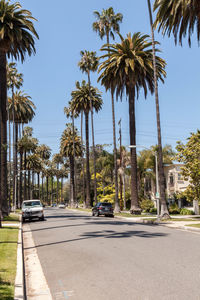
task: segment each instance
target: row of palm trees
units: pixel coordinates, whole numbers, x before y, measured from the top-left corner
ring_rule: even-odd
[[[98,32],[101,38],[106,37],[108,42],[100,49],[105,52],[100,58],[104,61],[98,64],[99,80],[104,87],[111,92],[113,124],[113,140],[115,159],[115,190],[116,196],[115,207],[117,211],[119,206],[118,197],[117,164],[116,159],[114,96],[121,98],[125,92],[129,99],[130,137],[130,144],[136,147],[135,131],[135,97],[137,97],[140,89],[144,90],[145,96],[149,90],[152,94],[156,90],[157,79],[164,80],[165,74],[165,64],[164,60],[155,54],[160,51],[153,46],[159,44],[154,41],[153,34],[150,42],[150,37],[141,33],[129,34],[124,38],[119,33],[120,42],[115,44],[110,44],[109,37],[113,38],[115,32],[119,32],[119,24],[122,20],[122,14],[114,14],[112,7],[107,10],[103,10],[102,14],[95,12],[97,20],[93,25],[93,29]],[[0,88],[0,124],[1,128],[0,139],[0,164],[1,168],[0,173],[0,212],[8,214],[7,155],[7,120],[13,119],[15,115],[14,113],[7,114],[7,109],[9,102],[7,99],[7,58],[24,61],[27,53],[30,56],[36,52],[35,45],[35,40],[38,36],[33,23],[35,20],[30,11],[22,9],[21,5],[18,3],[11,4],[10,1],[0,0]],[[196,29],[198,42],[200,38],[200,31],[199,27],[200,19],[200,6],[198,0],[176,0],[172,1],[162,0],[154,0],[154,9],[157,13],[156,19],[154,25],[164,34],[170,35],[173,34],[176,42],[182,43],[183,38],[188,34],[188,41],[190,46],[192,33]],[[131,189],[131,212],[139,212],[137,185],[137,171],[136,148],[131,148],[131,176],[132,180]],[[158,129],[159,174],[160,179],[161,213],[167,212],[163,186],[164,186],[161,137],[161,132],[159,127]],[[92,102],[90,76],[90,72],[96,70],[95,63],[88,58],[92,58],[87,51],[83,51],[80,66],[82,71],[87,73],[88,77],[89,100],[90,105]],[[146,0],[149,8],[152,33],[154,29],[150,8],[150,1]],[[96,173],[95,158],[95,143],[93,139],[94,174]],[[87,186],[87,203],[90,203],[89,189]],[[159,104],[157,99],[156,103],[157,113],[159,119]],[[90,111],[93,120],[93,106],[91,104]],[[17,136],[17,126],[15,126],[15,140]],[[10,103],[14,101],[14,91]],[[18,93],[19,98],[26,96]],[[11,89],[13,90],[14,84],[11,84]]]

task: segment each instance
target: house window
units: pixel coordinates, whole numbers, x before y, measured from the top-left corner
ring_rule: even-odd
[[[174,185],[174,177],[172,173],[170,173],[169,176],[169,181],[170,185]]]

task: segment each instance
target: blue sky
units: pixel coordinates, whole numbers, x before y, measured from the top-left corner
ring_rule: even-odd
[[[39,139],[40,144],[44,143],[50,146],[53,153],[57,153],[59,149],[60,137],[67,121],[62,109],[69,104],[71,91],[75,88],[75,81],[87,80],[86,76],[82,74],[77,65],[80,58],[80,50],[96,51],[99,56],[103,42],[92,29],[92,24],[95,20],[93,10],[101,11],[111,6],[114,8],[115,13],[123,13],[123,22],[120,27],[120,32],[124,36],[129,32],[133,33],[139,31],[146,34],[150,34],[149,20],[146,0],[135,1],[87,0],[83,1],[79,0],[70,1],[64,0],[55,1],[51,0],[21,0],[22,7],[31,11],[34,17],[39,21],[34,23],[40,38],[36,43],[37,54],[25,60],[24,65],[18,64],[18,70],[24,74],[24,83],[23,90],[30,95],[37,108],[36,116],[30,125],[34,130],[34,136]],[[161,44],[162,56],[167,62],[167,77],[164,85],[159,83],[159,90],[162,139],[163,145],[170,144],[175,147],[177,139],[185,142],[190,133],[196,131],[200,124],[199,109],[200,49],[194,36],[191,49],[187,44],[187,40],[184,41],[183,47],[175,46],[173,38],[164,37],[156,32],[156,38]],[[137,144],[147,147],[157,144],[157,136],[155,102],[154,96],[148,95],[146,101],[142,91],[139,98],[136,102]],[[92,85],[98,87],[102,94],[104,104],[103,108],[95,117],[95,144],[112,144],[112,127],[110,94],[105,92],[104,88],[97,83],[97,74],[92,74]],[[116,102],[116,121],[122,118],[122,141],[123,145],[129,145],[128,109],[128,103],[124,95],[123,101]],[[76,120],[76,126],[80,129],[80,120]]]

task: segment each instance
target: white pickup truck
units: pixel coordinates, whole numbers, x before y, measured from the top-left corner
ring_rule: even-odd
[[[43,206],[40,200],[25,200],[27,201],[23,201],[22,206],[22,222],[26,221],[25,220],[25,219],[29,219],[30,220],[34,218],[39,218],[39,220],[44,220],[44,213]]]

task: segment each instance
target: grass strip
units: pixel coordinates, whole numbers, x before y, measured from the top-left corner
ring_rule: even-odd
[[[189,224],[191,225],[187,225],[187,227],[191,227],[200,228],[200,224]]]
[[[4,228],[0,228],[0,299],[3,300],[13,300],[14,298],[14,285],[16,273],[17,255],[18,230],[17,228],[9,227],[2,227]]]

